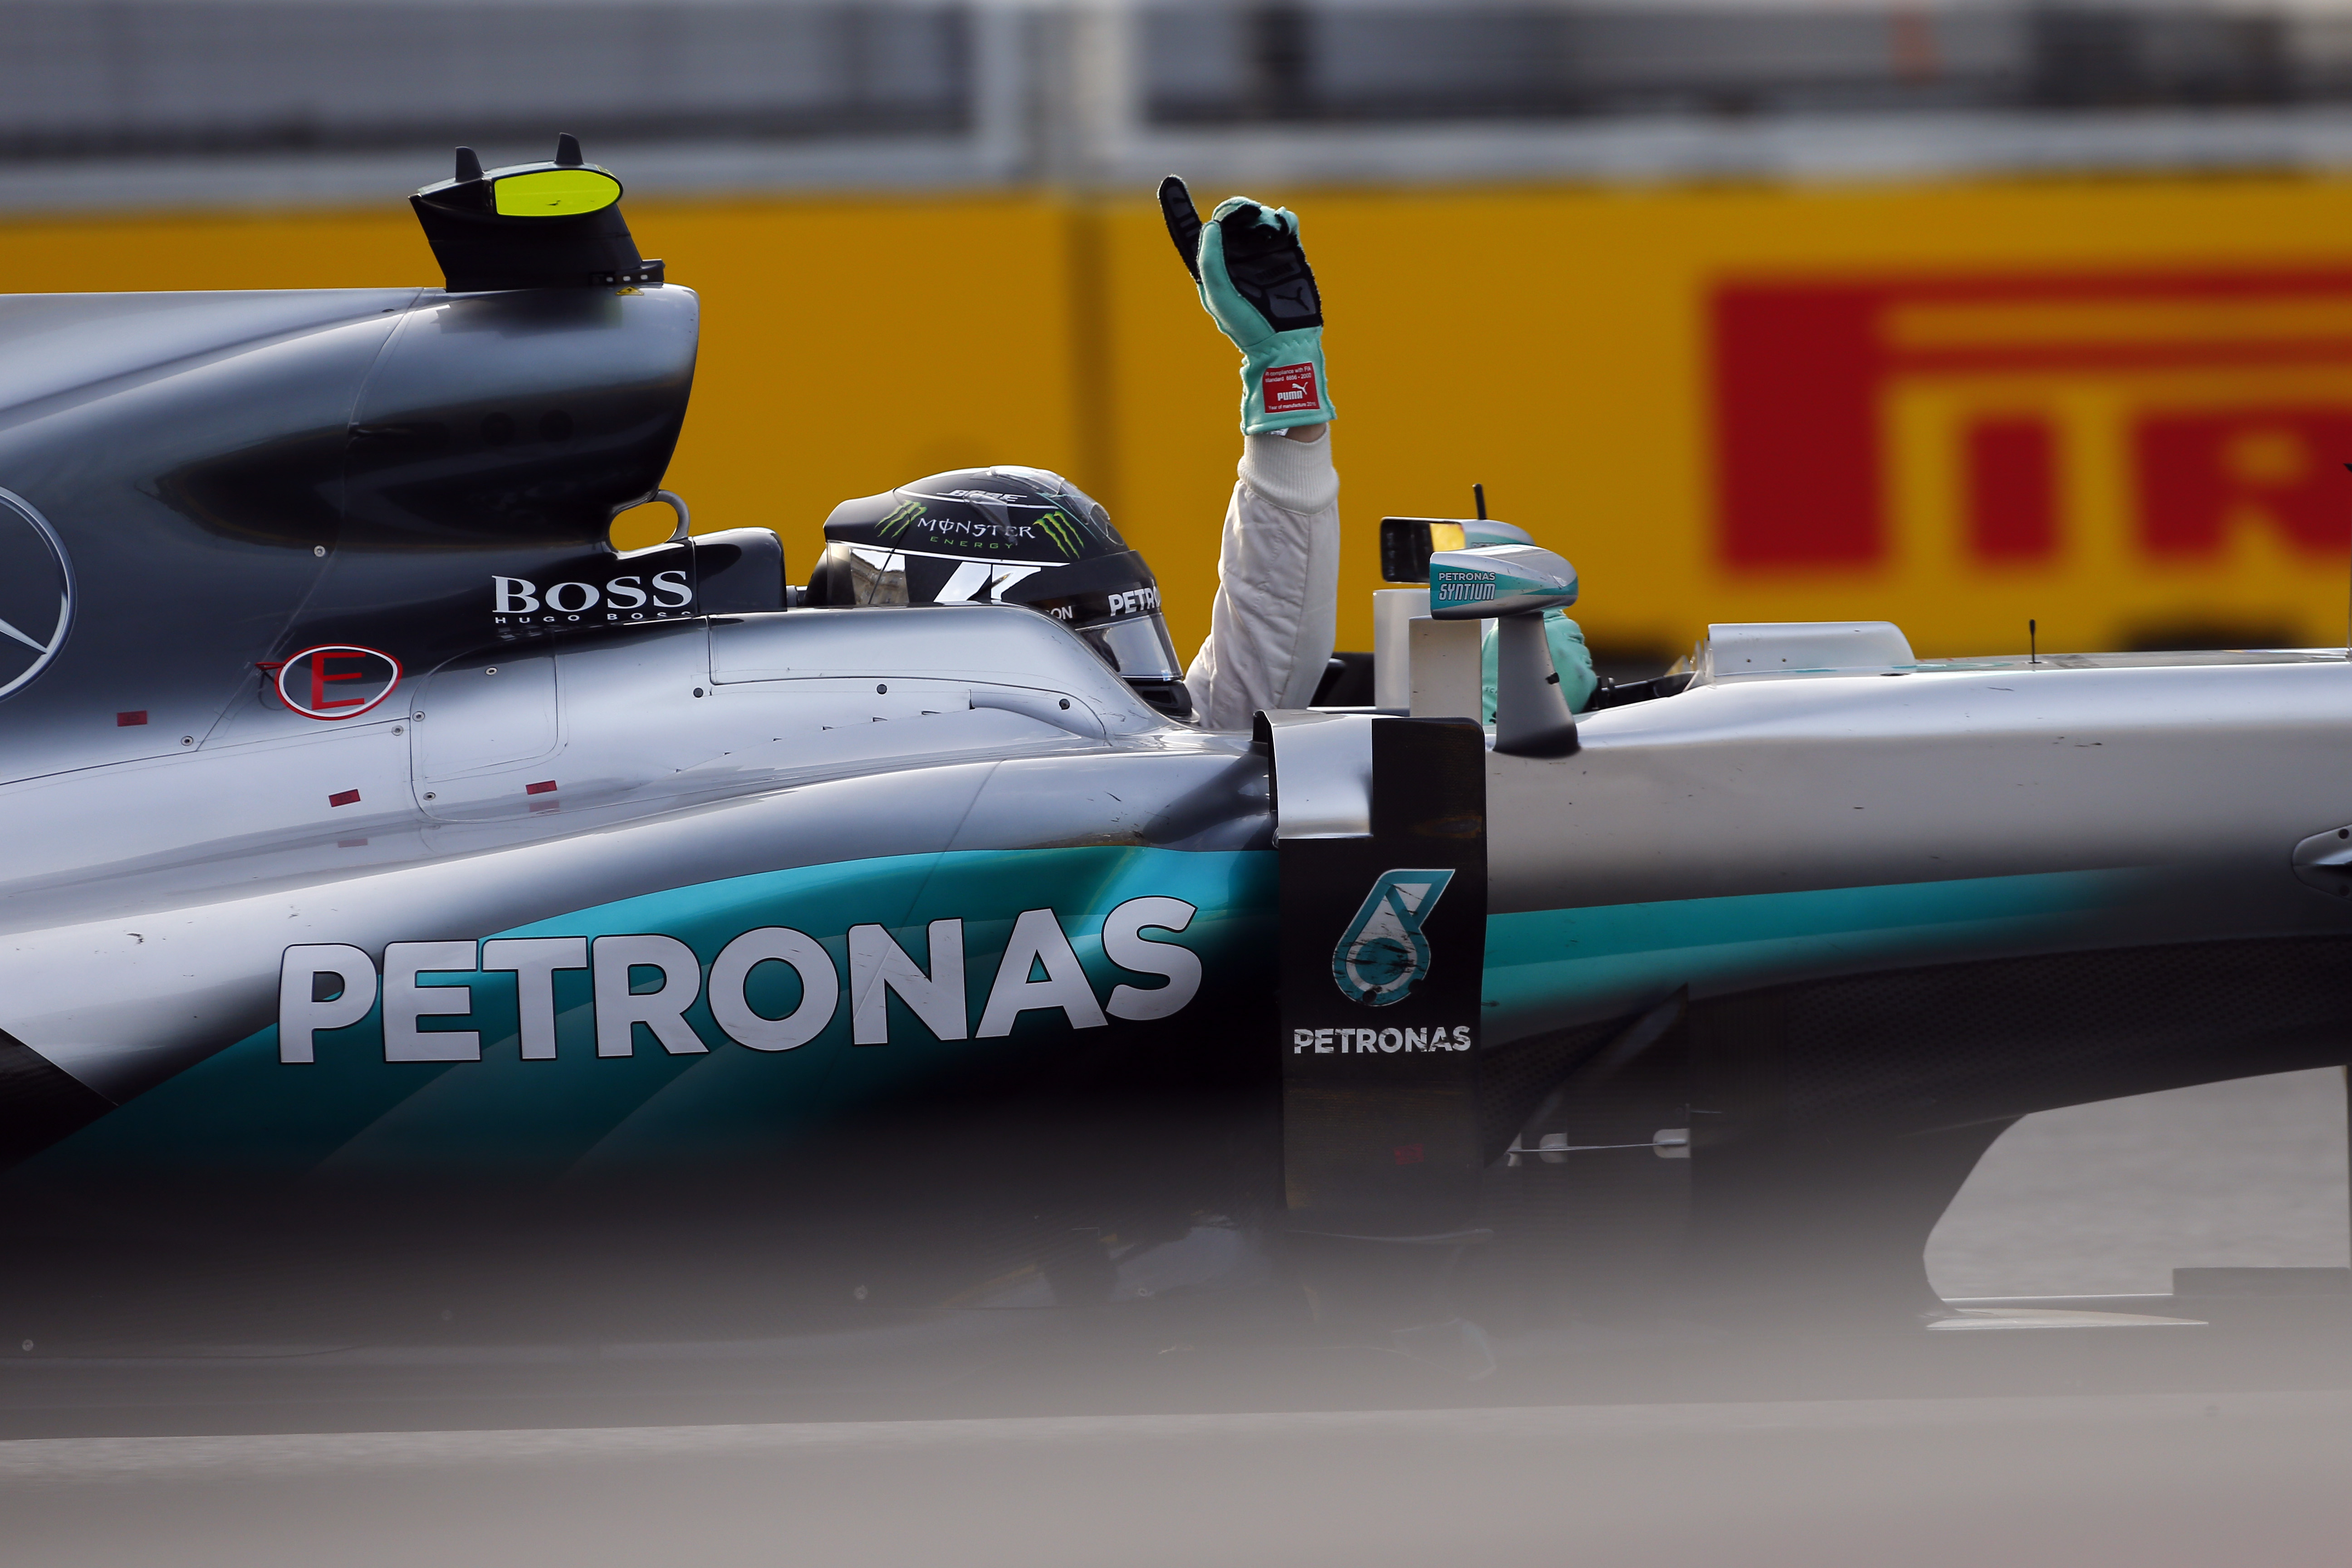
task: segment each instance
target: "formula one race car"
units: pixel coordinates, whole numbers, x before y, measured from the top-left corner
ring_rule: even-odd
[[[2352,1057],[2352,802],[2335,776],[2352,733],[2352,670],[2341,650],[1921,660],[1887,624],[1715,626],[1686,669],[1568,718],[1533,619],[1574,594],[1558,558],[1450,524],[1402,524],[1392,553],[1432,579],[1428,615],[1383,650],[1380,684],[1411,707],[1264,712],[1251,733],[1207,732],[1170,718],[1057,619],[1013,601],[819,609],[800,602],[769,530],[699,534],[616,552],[611,520],[656,493],[688,402],[698,307],[631,242],[614,181],[567,142],[553,163],[459,174],[415,198],[448,287],[0,300],[0,1340],[10,1345],[435,1333],[560,1341],[652,1332],[798,1335],[874,1358],[1068,1310],[1293,1321],[1306,1334],[1841,1302],[1893,1319],[1936,1308],[1920,1260],[1927,1231],[1991,1139],[2034,1110]],[[1501,621],[1497,729],[1447,684],[1478,618]]]

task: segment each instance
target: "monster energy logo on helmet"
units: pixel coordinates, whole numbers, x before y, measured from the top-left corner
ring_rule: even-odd
[[[1035,520],[1038,525],[1056,546],[1074,558],[1081,553],[1083,547],[1077,526],[1065,512],[1056,510],[1043,513]]]
[[[1190,717],[1190,698],[1160,611],[1157,582],[1141,556],[1129,548],[1100,505],[1069,481],[1045,469],[1004,466],[940,473],[837,506],[824,526],[828,547],[810,579],[807,603],[819,607],[978,604],[1020,605],[1042,612],[1071,628],[1155,707],[1179,717]]]
[[[1423,927],[1454,874],[1451,868],[1403,869],[1381,872],[1333,951],[1332,970],[1337,987],[1351,1001],[1375,1007],[1402,1001],[1429,972],[1433,954]]]

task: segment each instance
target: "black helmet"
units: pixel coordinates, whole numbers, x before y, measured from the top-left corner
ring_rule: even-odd
[[[808,584],[807,603],[829,607],[967,603],[1018,604],[1047,614],[1074,630],[1157,709],[1181,719],[1192,711],[1152,573],[1141,555],[1127,547],[1102,506],[1058,475],[1038,468],[1001,466],[940,473],[837,506],[824,525],[827,546]]]

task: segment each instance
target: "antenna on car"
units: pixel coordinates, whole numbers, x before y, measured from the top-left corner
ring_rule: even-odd
[[[1483,521],[1488,520],[1483,483],[1473,483],[1475,512],[1477,520]]]
[[[2029,618],[2029,638],[2030,664],[2038,664],[2038,637],[2036,621]]]

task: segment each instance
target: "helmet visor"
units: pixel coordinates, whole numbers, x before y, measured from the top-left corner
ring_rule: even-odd
[[[1180,680],[1183,673],[1162,615],[1154,612],[1074,628],[1123,678],[1129,680]]]

